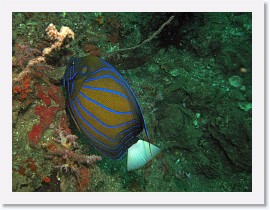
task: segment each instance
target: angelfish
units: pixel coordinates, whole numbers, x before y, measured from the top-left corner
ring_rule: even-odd
[[[130,171],[141,167],[154,157],[160,152],[159,148],[149,143],[149,137],[140,106],[133,92],[126,81],[114,67],[101,58],[93,56],[86,56],[78,58],[71,57],[68,62],[63,80],[63,84],[67,92],[67,98],[68,108],[73,120],[81,132],[88,137],[89,142],[101,153],[105,156],[112,159],[121,159],[128,150],[127,170]],[[140,140],[137,136],[144,131],[148,141]]]

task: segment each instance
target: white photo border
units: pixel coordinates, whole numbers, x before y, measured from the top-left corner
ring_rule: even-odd
[[[1,67],[1,79],[0,83],[2,100],[1,101],[1,124],[2,136],[0,149],[1,161],[1,179],[2,203],[7,204],[156,204],[254,204],[264,204],[265,200],[265,191],[264,187],[265,181],[264,161],[265,156],[264,143],[264,67],[264,4],[263,0],[167,0],[126,1],[120,0],[100,0],[96,1],[90,0],[67,0],[63,1],[59,0],[34,1],[28,0],[5,0],[1,2],[1,41],[0,45]],[[70,193],[62,192],[12,192],[12,93],[12,12],[72,12],[76,11],[85,12],[161,12],[252,12],[252,67],[253,71],[252,84],[252,192],[160,192],[156,193],[144,192],[138,193],[130,192],[126,193],[122,192],[68,192]]]

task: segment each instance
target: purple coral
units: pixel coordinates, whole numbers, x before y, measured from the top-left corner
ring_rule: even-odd
[[[59,128],[55,128],[56,134],[57,132],[58,136],[55,140],[56,142],[61,143],[64,147],[69,148],[71,146],[76,147],[76,141],[78,138],[77,136],[72,134],[60,126],[57,127]]]

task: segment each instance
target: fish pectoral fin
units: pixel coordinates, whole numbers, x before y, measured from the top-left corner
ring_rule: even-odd
[[[141,140],[138,140],[137,143],[133,144],[128,150],[127,165],[127,170],[129,171],[137,169],[143,166],[149,161],[155,157],[160,151],[160,148],[159,148],[154,145],[149,143],[149,142]]]

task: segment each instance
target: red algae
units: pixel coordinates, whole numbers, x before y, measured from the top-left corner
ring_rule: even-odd
[[[64,107],[65,105],[65,100],[62,94],[61,93],[60,88],[54,85],[51,85],[48,89],[48,95],[58,104],[59,104],[60,107]]]
[[[28,137],[32,146],[36,146],[40,143],[42,136],[43,132],[47,129],[52,122],[54,118],[54,116],[58,109],[57,107],[45,107],[47,106],[39,105],[41,106],[37,106],[34,108],[35,114],[39,116],[40,118],[40,122],[38,125],[34,125],[31,131],[28,133]]]
[[[32,158],[28,158],[26,161],[28,168],[33,172],[35,172],[37,169],[37,167],[33,159]]]
[[[30,144],[33,146],[37,145],[41,140],[42,135],[43,131],[43,129],[40,125],[39,123],[38,125],[34,125],[32,129],[28,134],[28,137],[30,141]]]
[[[51,101],[47,94],[46,94],[41,90],[39,90],[38,93],[38,98],[41,99],[48,107],[51,103]]]
[[[79,173],[78,177],[77,190],[81,192],[87,191],[88,186],[89,182],[89,173],[88,168],[84,167],[80,168],[79,169]]]
[[[26,169],[24,167],[20,167],[18,171],[19,174],[23,176],[27,175],[25,173],[25,171]]]
[[[40,106],[36,106],[34,109],[36,115],[39,115],[40,119],[40,124],[45,130],[52,122],[55,114],[58,109],[57,107],[48,107],[41,105]]]
[[[18,100],[19,99],[21,101],[25,100],[30,92],[33,90],[30,89],[30,85],[31,81],[30,76],[26,75],[22,78],[21,84],[19,84],[13,87],[13,90],[12,90],[14,94],[19,94]]]
[[[45,177],[41,180],[46,183],[50,183],[51,181],[49,177]]]
[[[57,146],[53,143],[51,141],[51,143],[47,145],[47,147],[52,153],[56,153],[58,150]]]

